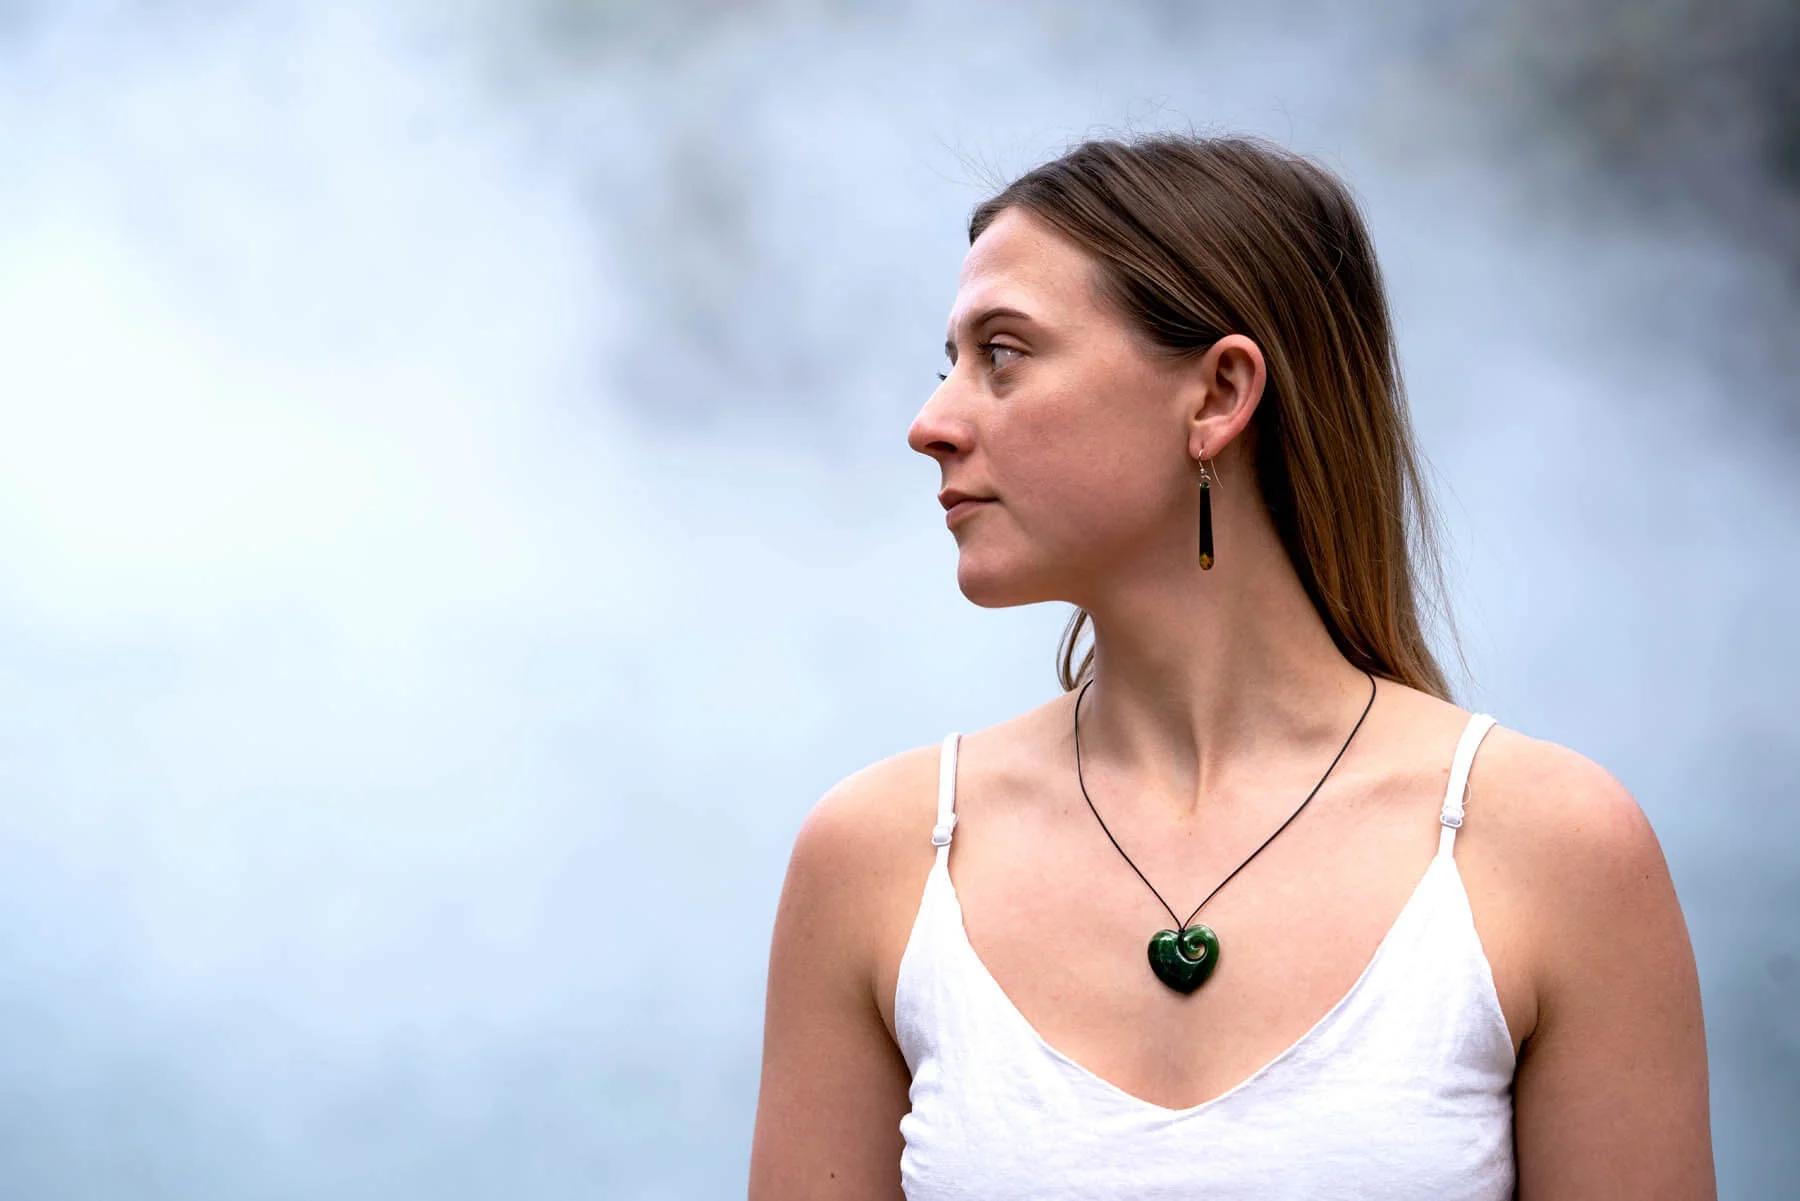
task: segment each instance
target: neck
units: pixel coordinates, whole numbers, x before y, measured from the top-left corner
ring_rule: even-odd
[[[1202,571],[1190,561],[1149,578],[1111,571],[1106,592],[1083,601],[1094,623],[1093,683],[1078,685],[1068,702],[1071,725],[1078,696],[1081,768],[1086,781],[1101,777],[1130,787],[1109,792],[1177,820],[1217,812],[1239,794],[1249,804],[1300,763],[1317,781],[1370,703],[1371,677],[1340,653],[1270,528],[1266,537],[1240,540],[1211,571]]]

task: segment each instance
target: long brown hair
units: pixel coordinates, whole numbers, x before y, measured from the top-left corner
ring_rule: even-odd
[[[968,224],[971,245],[1006,207],[1025,209],[1089,253],[1100,298],[1116,309],[1152,355],[1195,359],[1226,333],[1243,333],[1262,349],[1267,371],[1264,396],[1245,432],[1258,486],[1305,590],[1342,654],[1365,670],[1449,700],[1451,691],[1421,629],[1418,571],[1429,571],[1452,638],[1433,508],[1416,450],[1381,275],[1362,217],[1347,186],[1321,165],[1263,138],[1162,133],[1086,142],[1017,178],[975,209]],[[1094,647],[1074,666],[1074,647],[1089,614],[1077,606],[1058,648],[1057,676],[1065,691],[1077,687],[1093,671]]]

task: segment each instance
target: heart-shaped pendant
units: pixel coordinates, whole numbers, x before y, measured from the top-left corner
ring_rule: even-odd
[[[1149,942],[1148,957],[1154,972],[1163,983],[1182,993],[1191,993],[1215,971],[1219,956],[1219,941],[1213,930],[1204,924],[1195,924],[1178,933],[1169,929],[1160,930]]]

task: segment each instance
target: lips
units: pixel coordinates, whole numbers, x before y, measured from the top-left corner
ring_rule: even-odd
[[[993,498],[980,498],[970,497],[957,501],[951,505],[946,514],[946,524],[952,524],[957,520],[973,511],[994,503]]]
[[[940,503],[948,510],[957,504],[966,500],[990,500],[995,498],[965,492],[955,489],[947,489],[939,494]]]

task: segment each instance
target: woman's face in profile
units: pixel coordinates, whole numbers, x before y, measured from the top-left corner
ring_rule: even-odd
[[[1190,409],[1202,401],[1197,372],[1178,373],[1150,358],[1132,338],[1120,318],[1097,303],[1086,254],[1022,209],[1008,208],[978,237],[965,258],[947,333],[947,373],[908,430],[908,444],[941,464],[940,487],[996,499],[957,515],[950,531],[959,545],[958,584],[971,601],[991,608],[1060,599],[1080,603],[1087,580],[1173,555],[1193,542],[1193,471],[1188,444]]]

